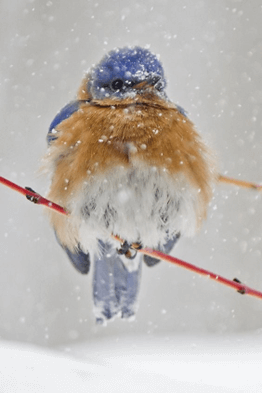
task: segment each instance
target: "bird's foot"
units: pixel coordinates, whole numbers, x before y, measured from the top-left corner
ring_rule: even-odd
[[[28,194],[27,196],[26,194],[26,198],[30,201],[34,203],[38,203],[39,199],[39,196],[35,195],[36,196],[32,196]],[[25,187],[25,189],[36,194],[37,194],[36,191],[35,192],[32,188],[28,187]]]
[[[135,258],[137,254],[137,250],[143,249],[141,243],[137,242],[133,243],[129,243],[126,241],[124,241],[119,249],[117,249],[118,254],[123,255],[124,255],[129,259],[133,259]]]

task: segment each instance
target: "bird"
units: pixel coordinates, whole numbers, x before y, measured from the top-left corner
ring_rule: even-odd
[[[92,288],[93,292],[94,315],[98,324],[105,324],[116,317],[132,320],[136,316],[141,277],[142,262],[151,267],[158,264],[159,259],[137,253],[133,248],[149,247],[169,253],[181,236],[193,236],[201,226],[202,221],[206,218],[208,208],[213,192],[213,185],[217,178],[217,173],[214,154],[204,141],[182,107],[173,103],[168,97],[166,91],[167,84],[163,66],[159,58],[147,48],[136,46],[127,46],[110,50],[98,64],[94,65],[85,73],[75,98],[57,114],[51,124],[47,135],[48,149],[43,161],[43,168],[49,175],[51,180],[48,198],[64,207],[71,214],[67,217],[50,210],[49,218],[58,242],[75,268],[82,274],[87,274],[92,267],[93,273]],[[120,247],[111,235],[117,235],[124,241]]]

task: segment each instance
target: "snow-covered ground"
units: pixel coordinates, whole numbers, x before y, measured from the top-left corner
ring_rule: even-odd
[[[0,392],[39,391],[140,391],[164,391],[251,392],[261,391],[262,301],[241,294],[164,262],[151,269],[143,266],[138,314],[135,321],[127,322],[117,320],[105,327],[95,325],[91,297],[91,276],[83,277],[74,270],[57,244],[41,207],[29,203],[21,196],[0,185]],[[74,97],[85,69],[100,60],[104,53],[117,46],[134,45],[149,45],[152,51],[160,55],[168,81],[169,98],[184,107],[204,138],[216,151],[221,172],[232,177],[261,182],[262,148],[262,46],[261,1],[224,0],[213,2],[206,0],[145,0],[141,1],[113,0],[44,1],[40,0],[1,0],[0,5],[1,20],[0,29],[0,175],[45,194],[49,181],[36,173],[46,149],[46,134],[49,125],[58,110]],[[178,257],[231,279],[235,277],[258,290],[262,290],[262,221],[261,194],[224,185],[217,185],[205,225],[194,239],[181,239],[173,253]]]
[[[262,337],[251,338],[244,335],[234,337],[224,337],[164,336],[149,338],[145,336],[113,337],[89,343],[85,342],[58,350],[44,350],[33,346],[0,343],[0,359],[1,363],[0,378],[0,391],[5,393],[36,392],[136,392],[199,392],[203,393],[230,392],[256,393],[262,390],[262,377],[261,373],[262,359]]]

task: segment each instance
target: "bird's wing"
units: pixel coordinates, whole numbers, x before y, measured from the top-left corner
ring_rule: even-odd
[[[74,113],[78,110],[80,106],[83,101],[81,100],[72,101],[60,110],[58,114],[55,117],[50,125],[47,136],[47,141],[49,146],[57,137],[55,127],[63,121],[67,119]],[[74,252],[68,248],[60,243],[57,236],[56,237],[58,242],[64,250],[68,256],[70,260],[74,266],[80,273],[85,274],[89,273],[90,265],[90,258],[89,253],[82,252],[82,250],[79,244],[77,248]]]
[[[187,111],[182,107],[176,104],[176,108],[179,112],[180,113],[185,117],[189,117],[187,115]]]
[[[48,145],[57,138],[56,126],[60,124],[63,121],[67,119],[80,108],[80,105],[84,102],[81,100],[74,100],[69,103],[59,111],[51,123],[48,131],[47,138]]]
[[[80,246],[75,252],[70,251],[67,247],[61,247],[64,249],[70,260],[74,266],[78,271],[79,272],[83,274],[88,274],[90,267],[90,258],[89,253],[85,253],[81,250]]]
[[[167,241],[160,250],[167,254],[171,251],[177,242],[180,237],[180,233],[178,233],[172,238],[167,240]],[[144,254],[143,259],[147,266],[151,267],[155,265],[160,262],[160,259],[154,258],[150,256]]]
[[[60,242],[57,236],[56,237],[57,241],[66,253],[69,259],[77,270],[79,272],[82,274],[88,274],[90,267],[90,256],[88,252],[87,253],[83,252],[79,243],[78,246],[74,251],[72,251]]]

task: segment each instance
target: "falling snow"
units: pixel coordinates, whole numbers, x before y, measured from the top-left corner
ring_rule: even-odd
[[[105,328],[94,324],[91,300],[91,276],[84,277],[77,274],[57,246],[42,209],[27,202],[24,198],[2,187],[0,192],[1,204],[0,246],[1,253],[0,296],[0,355],[2,359],[0,390],[5,392],[58,391],[64,380],[64,391],[104,391],[102,384],[106,382],[108,391],[115,391],[117,379],[121,391],[135,391],[134,382],[137,378],[142,390],[158,391],[259,392],[262,385],[261,376],[262,302],[236,293],[229,289],[165,263],[149,269],[144,266],[137,320],[126,323],[116,321]],[[212,3],[207,0],[175,2],[171,0],[146,0],[142,2],[81,0],[76,4],[67,0],[62,5],[54,1],[39,2],[32,0],[1,2],[2,20],[0,91],[0,104],[2,128],[0,150],[1,175],[22,185],[29,185],[43,196],[48,188],[48,180],[38,175],[37,168],[46,148],[46,133],[51,121],[62,106],[74,99],[83,74],[109,50],[127,45],[148,47],[164,65],[168,97],[187,111],[188,119],[192,120],[203,137],[216,151],[220,171],[228,176],[261,182],[262,67],[261,48],[261,0],[250,2],[227,0]],[[175,256],[230,278],[236,277],[261,291],[262,285],[262,224],[261,194],[224,185],[216,186],[206,223],[194,240],[181,239],[174,252]],[[124,191],[117,196],[123,204],[128,198]],[[109,143],[100,132],[98,143]],[[161,129],[153,128],[152,134],[161,135]],[[49,347],[52,351],[40,349],[41,345]]]

